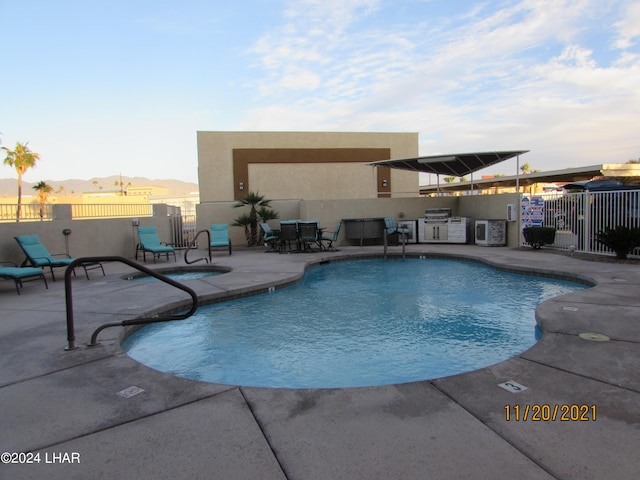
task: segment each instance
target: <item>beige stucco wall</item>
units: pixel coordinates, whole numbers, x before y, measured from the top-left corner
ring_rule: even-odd
[[[241,148],[248,149],[265,149],[386,148],[390,149],[390,158],[403,158],[418,156],[418,133],[326,132],[215,132],[197,131],[198,169],[201,203],[234,200],[233,169],[233,150]],[[377,190],[373,169],[362,164],[331,164],[331,168],[326,164],[251,164],[249,168],[249,189],[272,199],[376,198]],[[392,196],[417,196],[419,189],[419,179],[417,173],[398,170],[391,170]]]
[[[274,228],[278,228],[279,220],[298,219],[314,219],[319,221],[320,225],[332,231],[337,223],[343,219],[356,218],[384,217],[389,216],[397,219],[414,220],[423,216],[426,209],[446,207],[451,209],[453,215],[469,217],[473,220],[480,219],[506,219],[506,205],[510,203],[519,204],[518,194],[504,194],[500,195],[482,195],[446,197],[383,198],[361,199],[295,200],[272,201],[271,205],[275,211],[279,213],[279,219],[267,222]],[[200,204],[197,209],[197,230],[207,229],[211,223],[233,223],[233,219],[249,209],[233,208],[234,202],[212,202]],[[509,246],[516,247],[519,243],[518,222],[507,222],[507,241]],[[246,246],[243,228],[230,227],[230,237],[233,245]],[[344,230],[339,239],[338,245],[344,240]]]
[[[303,198],[307,200],[313,200],[326,198],[337,199],[360,198],[373,198],[377,197],[375,171],[373,167],[364,167],[360,164],[346,163],[333,164],[328,168],[315,164],[251,164],[249,170],[251,181],[251,190],[259,192],[278,192],[276,198],[283,199]]]
[[[518,212],[520,211],[520,198],[521,194],[513,193],[505,193],[507,194],[487,195],[477,195],[463,196],[459,197],[458,214],[476,220],[488,219],[491,220],[497,219],[502,220],[506,220],[507,216],[507,204],[515,204]],[[519,221],[506,222],[507,232],[507,245],[514,247],[519,245],[520,240]]]
[[[345,218],[394,217],[408,220],[420,218],[426,208],[449,207],[454,215],[466,216],[474,219],[506,219],[506,204],[519,204],[517,194],[491,195],[454,197],[308,200],[277,200],[272,202],[273,209],[279,213],[280,219],[316,219],[331,232],[336,224]],[[69,240],[70,255],[76,257],[113,255],[134,258],[137,236],[131,218],[98,219],[92,220],[71,220],[70,205],[54,205],[55,220],[42,222],[12,222],[0,223],[0,242],[1,260],[22,263],[24,256],[13,237],[17,235],[38,234],[51,253],[65,253],[65,238],[61,231],[67,228],[72,230]],[[234,202],[211,202],[198,205],[197,214],[197,230],[207,229],[211,223],[233,223],[233,219],[243,212],[243,208],[233,208]],[[170,238],[170,227],[166,205],[154,205],[153,217],[138,217],[140,225],[155,225],[162,240]],[[508,245],[514,247],[519,244],[518,222],[507,222]],[[237,246],[245,246],[246,242],[242,228],[230,227],[231,242]],[[272,227],[277,228],[280,220],[270,220]],[[344,228],[337,244],[344,243]]]
[[[99,256],[119,256],[127,258],[134,258],[136,245],[138,241],[136,230],[132,223],[132,218],[91,219],[71,220],[71,205],[54,205],[54,213],[55,217],[54,221],[34,222],[26,221],[18,223],[14,222],[0,223],[0,260],[9,261],[19,264],[26,258],[14,238],[19,235],[38,234],[42,242],[52,254],[66,253],[65,237],[62,232],[65,229],[71,229],[72,233],[68,237],[70,255],[74,257]],[[141,226],[156,226],[161,240],[166,241],[170,240],[170,227],[166,205],[155,205],[153,209],[154,215],[150,217],[142,217],[136,218]]]

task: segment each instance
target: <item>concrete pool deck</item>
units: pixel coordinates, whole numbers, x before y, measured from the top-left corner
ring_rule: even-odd
[[[66,351],[66,313],[63,281],[51,282],[48,291],[41,282],[28,282],[18,297],[12,281],[0,281],[0,452],[30,452],[34,455],[14,455],[15,460],[40,460],[31,464],[0,464],[0,479],[178,478],[263,479],[447,479],[451,478],[588,479],[636,479],[640,470],[640,265],[587,261],[541,251],[465,245],[408,245],[410,254],[440,254],[479,259],[509,268],[566,273],[594,281],[597,286],[550,300],[538,307],[537,316],[546,334],[533,348],[505,362],[473,372],[440,379],[380,387],[300,390],[251,388],[196,382],[154,371],[129,358],[119,347],[121,327],[105,329],[99,336],[99,346],[87,347],[91,333],[101,324],[161,311],[165,305],[188,298],[185,294],[159,282],[129,282],[121,278],[133,270],[120,263],[105,263],[106,278],[93,271],[88,282],[81,273],[72,281],[78,350]],[[382,247],[342,247],[339,252],[281,255],[249,250],[236,250],[232,256],[216,253],[213,265],[233,268],[232,273],[184,282],[202,297],[228,296],[296,280],[310,261],[381,253]],[[608,335],[609,341],[581,339],[581,332]],[[498,386],[509,381],[527,388],[514,393]],[[542,421],[558,405],[557,419]],[[172,267],[174,263],[159,262],[154,268]],[[117,393],[140,393],[127,397]],[[506,405],[512,419],[506,420]],[[537,412],[541,421],[531,419]]]

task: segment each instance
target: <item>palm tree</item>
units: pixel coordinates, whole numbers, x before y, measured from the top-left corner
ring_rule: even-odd
[[[526,174],[531,173],[530,166],[528,163],[524,163],[520,168],[522,174]]]
[[[53,187],[48,184],[44,181],[39,181],[41,182],[36,183],[32,188],[38,192],[37,195],[38,203],[40,204],[39,208],[41,221],[44,216],[44,205],[48,202],[48,198],[50,194],[54,191]]]
[[[277,218],[277,214],[270,209],[269,205],[272,200],[266,200],[263,195],[259,195],[258,193],[248,192],[245,197],[239,200],[234,206],[234,208],[249,206],[250,210],[249,214],[246,213],[235,219],[233,226],[240,226],[244,227],[248,242],[248,246],[253,246],[258,244],[258,218],[265,219]],[[271,216],[269,218],[264,217]]]
[[[15,150],[12,151],[5,147],[0,147],[7,152],[4,160],[4,164],[15,168],[18,176],[18,200],[16,214],[16,221],[20,221],[21,212],[22,182],[22,176],[29,168],[34,167],[40,156],[39,154],[31,151],[28,146],[28,143],[23,143],[17,142],[16,145]]]

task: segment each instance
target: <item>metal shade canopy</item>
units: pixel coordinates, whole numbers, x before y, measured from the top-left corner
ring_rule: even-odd
[[[381,166],[413,171],[443,175],[461,177],[465,176],[482,169],[528,152],[528,150],[512,151],[480,152],[428,156],[404,159],[394,159],[372,162],[366,164],[372,166]]]

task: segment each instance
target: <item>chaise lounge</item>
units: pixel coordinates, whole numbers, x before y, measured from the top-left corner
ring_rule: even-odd
[[[138,234],[139,242],[136,248],[135,258],[138,259],[138,253],[141,251],[143,255],[143,259],[146,264],[146,253],[148,252],[152,254],[154,263],[156,263],[156,259],[165,254],[168,262],[170,253],[174,256],[174,261],[176,261],[176,256],[174,248],[161,241],[158,236],[157,229],[155,226],[138,226]]]
[[[50,254],[46,247],[42,244],[37,234],[17,236],[15,238],[21,248],[27,257],[22,265],[23,267],[28,263],[34,267],[49,267],[50,269],[53,281],[55,280],[54,268],[67,267],[74,259],[65,254]],[[86,278],[89,279],[88,270],[101,269],[104,277],[105,273],[101,263],[97,262],[81,264],[85,272]],[[65,258],[54,258],[55,255],[64,255]]]
[[[33,267],[19,267],[15,264],[11,262],[0,262],[0,274],[0,278],[10,279],[14,281],[15,283],[17,294],[20,295],[20,290],[23,286],[23,281],[28,281],[42,279],[47,289],[48,289],[48,285],[42,269]],[[9,265],[11,266],[2,266],[1,264]]]

